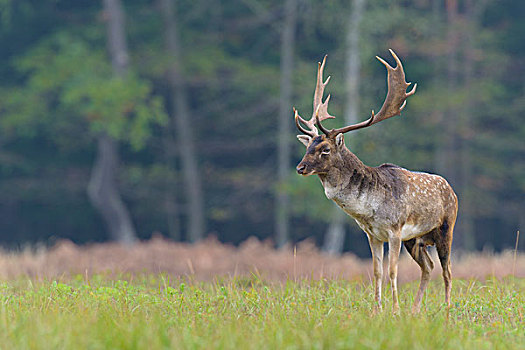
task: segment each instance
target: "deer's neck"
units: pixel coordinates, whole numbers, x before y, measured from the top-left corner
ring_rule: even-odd
[[[348,187],[351,181],[357,178],[365,178],[370,175],[371,168],[365,165],[360,159],[347,149],[345,148],[342,152],[340,157],[337,161],[333,163],[328,173],[319,175],[321,181],[324,187],[327,187],[342,190]]]
[[[368,215],[368,211],[370,207],[369,202],[374,200],[374,191],[377,187],[379,179],[373,168],[366,166],[360,159],[347,149],[345,148],[341,154],[341,158],[335,162],[328,173],[319,175],[327,197],[333,200],[349,214],[355,217]]]

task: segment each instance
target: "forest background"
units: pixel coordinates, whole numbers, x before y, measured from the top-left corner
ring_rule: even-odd
[[[318,179],[299,177],[294,170],[305,149],[295,138],[292,105],[304,116],[310,115],[317,63],[328,54],[325,74],[333,76],[327,90],[331,95],[330,112],[338,118],[325,124],[330,127],[367,119],[372,109],[378,110],[386,94],[386,69],[373,57],[378,55],[392,62],[388,49],[393,48],[403,61],[408,81],[418,82],[418,92],[411,97],[403,114],[371,128],[346,135],[346,145],[369,166],[389,162],[411,169],[441,174],[450,182],[461,200],[454,244],[458,250],[501,250],[514,247],[517,230],[525,226],[525,2],[517,0],[355,0],[351,1],[271,0],[134,0],[122,1],[0,0],[0,245],[10,248],[39,243],[51,244],[62,237],[80,243],[114,240],[131,243],[159,233],[176,241],[194,242],[211,235],[235,245],[253,235],[282,246],[312,237],[321,248],[334,253],[350,250],[360,256],[370,255],[365,235],[326,198]]]

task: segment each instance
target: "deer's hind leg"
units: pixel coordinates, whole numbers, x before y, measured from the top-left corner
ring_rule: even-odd
[[[426,248],[427,243],[432,243],[427,240],[432,237],[428,234],[423,237],[419,238],[415,238],[404,242],[405,247],[409,253],[421,268],[421,278],[419,288],[415,298],[412,310],[413,313],[418,313],[420,310],[422,299],[426,288],[430,279],[430,273],[434,267],[434,263],[430,257]]]
[[[436,249],[439,257],[442,268],[442,273],[444,281],[445,289],[445,301],[448,306],[450,306],[451,284],[452,283],[451,276],[450,257],[453,234],[453,231],[455,223],[455,217],[451,218],[445,218],[441,226],[437,229],[432,232],[434,241],[436,245]]]

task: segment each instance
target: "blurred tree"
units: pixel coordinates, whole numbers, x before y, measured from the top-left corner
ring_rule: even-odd
[[[458,228],[462,236],[463,248],[467,250],[474,250],[476,246],[474,219],[474,204],[472,196],[473,189],[470,181],[473,176],[472,144],[474,133],[472,111],[476,109],[476,100],[473,94],[475,90],[474,82],[475,80],[476,48],[477,41],[475,37],[477,33],[483,30],[480,26],[480,15],[485,12],[488,1],[479,1],[475,3],[471,0],[465,0],[464,9],[464,24],[462,30],[463,63],[461,68],[463,77],[463,85],[465,92],[465,99],[462,104],[460,119],[458,125],[461,150],[458,161],[460,165],[459,174],[461,186],[459,195],[461,199],[461,206],[459,212]]]
[[[92,135],[96,135],[99,142],[99,158],[93,170],[93,176],[103,177],[93,181],[116,181],[111,172],[115,170],[117,158],[112,150],[115,140],[125,140],[136,149],[142,148],[151,133],[151,125],[166,121],[162,103],[159,98],[151,96],[151,86],[132,73],[120,76],[113,76],[111,67],[107,64],[105,56],[101,50],[92,49],[86,41],[79,37],[60,32],[45,39],[17,60],[17,69],[28,77],[24,85],[16,89],[10,89],[3,110],[2,127],[5,132],[11,130],[21,137],[31,137],[40,130],[45,133],[61,147],[67,147],[76,141],[85,139],[85,127],[89,128]],[[122,231],[110,231],[113,239],[129,242],[133,239],[128,230],[127,236],[118,236]],[[105,183],[103,195],[114,195]],[[118,228],[120,224],[108,223],[110,230]],[[99,197],[103,202],[109,198]],[[113,212],[104,215],[112,216]]]
[[[116,140],[105,132],[103,130],[98,137],[98,142],[97,154],[88,187],[88,193],[92,203],[105,220],[110,235],[114,240],[131,245],[136,239],[136,233],[128,209],[121,199],[116,182],[116,174],[118,170],[119,159]],[[125,15],[120,0],[104,0],[104,13],[106,17],[107,25],[108,50],[110,54],[113,71],[117,78],[122,78],[126,76],[128,67],[128,55],[125,34]]]
[[[349,18],[346,35],[346,63],[345,67],[346,83],[346,105],[344,113],[344,122],[348,125],[358,123],[359,102],[360,66],[360,59],[359,30],[365,4],[365,0],[354,0]],[[345,223],[347,219],[347,215],[338,207],[334,206],[332,218],[325,236],[323,250],[331,254],[339,254],[343,251],[345,234]]]
[[[290,170],[291,148],[290,142],[291,130],[290,118],[291,114],[290,110],[292,93],[293,64],[294,56],[296,17],[297,8],[296,0],[286,0],[284,4],[283,25],[281,37],[280,84],[281,89],[280,94],[280,103],[277,127],[278,128],[277,167],[278,176],[276,189],[275,222],[276,243],[279,248],[283,246],[290,240],[289,227],[289,207],[290,203],[289,196],[285,186],[288,181]]]
[[[172,103],[172,123],[177,136],[178,144],[178,153],[181,158],[181,163],[184,180],[184,186],[188,208],[188,225],[187,240],[191,242],[195,242],[201,239],[205,233],[206,229],[204,209],[203,203],[204,197],[202,189],[200,172],[198,166],[198,159],[194,143],[193,131],[190,122],[190,113],[187,100],[187,95],[186,84],[184,78],[182,61],[183,57],[179,42],[177,27],[177,21],[174,0],[160,0],[160,7],[164,22],[164,29],[166,45],[166,49],[172,62],[168,74],[169,83],[173,94]]]

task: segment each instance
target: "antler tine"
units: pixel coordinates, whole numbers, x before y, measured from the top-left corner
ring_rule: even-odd
[[[406,94],[407,97],[412,96],[414,94],[415,94],[417,86],[417,83],[415,83],[411,91],[407,93]],[[408,83],[408,86],[412,84],[413,83]],[[406,100],[405,101],[406,103]]]
[[[389,49],[389,51],[393,57],[396,62],[396,66],[395,70],[396,69],[399,67],[402,71],[403,69],[403,68],[402,64],[400,60],[393,50],[391,49]]]
[[[326,54],[323,59],[322,63],[318,62],[317,82],[314,94],[313,107],[313,112],[311,120],[312,124],[315,122],[316,115],[319,111],[320,114],[319,117],[321,121],[327,119],[331,119],[336,117],[330,115],[327,110],[328,106],[328,103],[330,99],[330,94],[324,102],[322,101],[324,93],[324,90],[331,78],[329,75],[323,83],[323,74],[327,56]]]
[[[301,125],[300,126],[299,120],[301,120],[301,122],[306,123],[303,118],[300,117],[297,110],[296,110],[294,106],[293,111],[294,109],[294,115],[295,123],[298,129],[303,133],[310,136],[311,137],[315,137],[316,135],[313,131],[304,129]]]
[[[315,118],[317,127],[326,135],[328,136],[330,135],[330,131],[325,128],[321,123],[321,121],[319,117],[319,106],[315,114]]]
[[[388,71],[392,70],[396,69],[394,68],[387,62],[380,57],[379,56],[375,56],[376,58],[377,59],[386,67]]]
[[[324,90],[330,80],[330,76],[323,82],[323,73],[326,61],[327,55],[325,55],[322,62],[318,62],[317,80],[313,100],[313,110],[312,117],[308,120],[303,119],[297,112],[295,118],[298,129],[302,132],[313,137],[318,135],[318,131],[315,126],[317,117],[320,121],[328,119],[336,118],[328,113],[328,103],[330,99],[330,95],[329,94],[323,103]],[[300,125],[299,121],[309,127],[310,130],[307,130]]]
[[[406,105],[406,99],[416,92],[417,84],[414,85],[410,92],[406,93],[406,89],[412,84],[405,81],[405,75],[401,61],[392,49],[388,49],[396,62],[396,66],[395,68],[391,66],[384,60],[376,55],[376,58],[387,68],[387,82],[388,86],[387,95],[383,104],[379,112],[375,115],[373,110],[370,118],[362,122],[341,128],[331,130],[329,134],[334,135],[370,126],[383,120],[399,115]]]
[[[313,123],[312,125],[311,121],[308,121],[304,119],[297,113],[298,120],[302,123],[307,125],[311,128],[313,128]],[[295,111],[295,108],[294,109]]]

